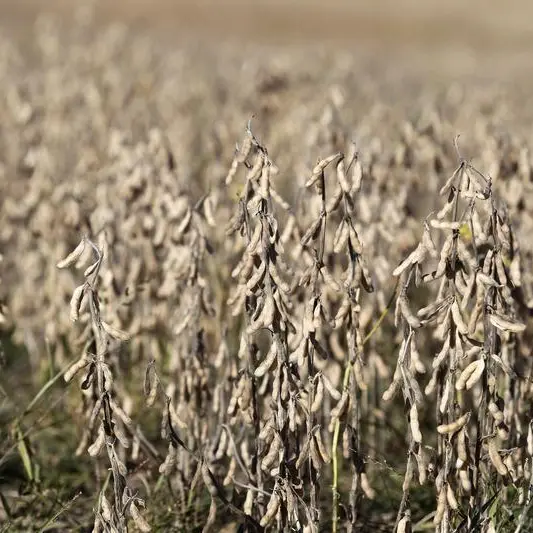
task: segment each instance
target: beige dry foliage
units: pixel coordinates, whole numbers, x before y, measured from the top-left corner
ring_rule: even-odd
[[[188,50],[164,53],[151,43],[114,26],[96,37],[82,19],[72,39],[62,38],[50,20],[36,26],[36,66],[26,78],[19,75],[20,59],[11,48],[1,48],[0,68],[7,99],[0,100],[2,172],[15,178],[0,181],[2,204],[0,243],[4,256],[0,297],[6,300],[14,341],[26,345],[34,370],[42,365],[45,340],[69,382],[80,384],[79,407],[71,410],[80,438],[72,453],[91,455],[98,471],[111,470],[111,484],[99,496],[94,518],[94,531],[125,531],[129,519],[142,531],[149,531],[155,478],[160,473],[179,497],[173,527],[183,528],[193,500],[203,493],[211,504],[200,521],[205,530],[215,530],[228,513],[249,531],[357,531],[366,500],[383,498],[379,485],[387,456],[405,477],[395,531],[410,531],[415,520],[410,495],[415,483],[430,485],[435,497],[433,524],[439,533],[451,532],[465,520],[470,526],[493,491],[514,484],[525,507],[531,503],[532,464],[530,318],[533,302],[533,218],[525,206],[533,205],[532,162],[529,145],[517,135],[502,139],[494,126],[507,109],[497,93],[474,87],[465,94],[454,85],[434,98],[422,91],[409,110],[372,102],[376,87],[358,79],[348,58],[317,57],[310,72],[297,53],[246,57],[224,50],[224,60]],[[476,122],[465,141],[475,158],[475,165],[462,157],[453,141],[458,119]],[[130,464],[140,465],[146,498],[140,498],[130,484]],[[144,402],[161,420],[161,434],[147,436]],[[258,114],[244,129],[251,110]],[[8,314],[1,303],[0,322]]]

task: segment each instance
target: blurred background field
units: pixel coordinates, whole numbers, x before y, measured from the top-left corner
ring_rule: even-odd
[[[169,444],[159,435],[161,409],[149,410],[142,401],[143,373],[154,356],[167,394],[188,424],[187,443],[198,454],[205,445],[210,467],[220,480],[235,460],[230,450],[215,458],[223,421],[245,447],[251,430],[246,416],[224,417],[244,363],[236,356],[243,316],[228,318],[226,299],[239,285],[230,275],[242,251],[238,239],[223,232],[238,207],[243,178],[225,188],[224,181],[251,117],[253,129],[282,173],[273,182],[292,207],[277,210],[281,227],[298,211],[296,229],[304,234],[316,199],[304,186],[317,159],[358,146],[365,175],[364,194],[356,198],[358,225],[377,290],[362,301],[361,335],[371,333],[396,285],[391,272],[419,242],[425,217],[443,207],[437,192],[459,163],[453,141],[459,133],[461,153],[483,171],[491,173],[521,242],[525,288],[532,286],[533,166],[530,149],[533,137],[533,4],[527,1],[317,0],[126,0],[85,2],[70,0],[0,0],[0,310],[3,314],[0,377],[0,531],[91,531],[101,491],[109,486],[106,458],[91,459],[85,451],[99,429],[88,422],[96,397],[80,391],[77,380],[67,385],[61,375],[80,355],[86,332],[72,324],[67,313],[72,290],[83,281],[82,271],[57,271],[56,264],[90,231],[98,238],[106,231],[111,251],[102,276],[102,304],[115,326],[133,335],[130,343],[109,353],[115,380],[114,396],[134,422],[123,431],[142,450],[133,458],[126,447],[119,449],[128,470],[128,483],[147,501],[146,517],[154,531],[202,531],[212,500],[203,485],[187,503],[195,462],[180,448],[180,476],[165,481],[158,475]],[[411,444],[404,402],[400,397],[385,406],[380,399],[394,372],[401,336],[388,315],[365,351],[365,372],[376,372],[370,361],[379,351],[390,374],[377,376],[365,398],[361,445],[377,499],[359,491],[357,502],[348,502],[353,465],[346,444],[340,485],[343,527],[352,504],[358,531],[391,531],[407,508],[401,491]],[[189,251],[199,244],[189,233],[154,244],[154,219],[165,218],[167,198],[176,199],[176,217],[195,211],[210,240],[192,260]],[[182,310],[197,305],[174,254],[191,261],[208,281],[216,319],[202,308],[199,321],[176,336]],[[491,531],[490,524],[501,524],[501,531],[515,531],[519,483],[503,485],[486,459],[490,491],[506,493],[490,510],[491,518],[479,531]],[[415,532],[431,529],[435,505],[433,479],[424,487],[412,488],[409,502]],[[321,483],[319,531],[331,531],[331,467],[325,466]],[[436,446],[433,396],[420,416],[425,444]],[[220,511],[212,531],[237,531],[240,516]],[[516,450],[525,447],[527,426],[508,422]],[[313,259],[304,253],[290,258],[294,282]],[[524,386],[517,421],[529,417],[533,393]],[[428,333],[421,343],[423,360],[430,369],[435,339]],[[331,364],[333,386],[342,391],[341,371],[346,363],[338,356]],[[299,321],[307,292],[294,286],[295,322]],[[413,307],[426,305],[437,297],[431,289],[415,293]],[[334,401],[329,400],[315,420],[326,428]],[[238,484],[227,489],[241,507],[246,494]],[[217,224],[207,224],[202,217],[207,197]],[[207,384],[220,394],[220,410],[214,412]],[[345,267],[328,247],[333,273]],[[290,235],[287,255],[295,254],[301,241]],[[521,300],[520,317],[530,325],[531,311]],[[191,345],[207,354],[190,362]],[[335,335],[326,328],[321,340],[330,345]],[[184,379],[195,392],[183,399]],[[275,475],[267,478],[265,489],[272,492]],[[339,300],[328,294],[334,316]],[[459,491],[465,515],[468,496]],[[331,432],[324,431],[324,439],[331,448]],[[224,351],[223,364],[211,362]],[[124,288],[131,282],[134,296]]]

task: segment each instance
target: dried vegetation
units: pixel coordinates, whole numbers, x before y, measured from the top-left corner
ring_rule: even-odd
[[[312,64],[282,52],[249,56],[221,48],[216,59],[198,50],[165,51],[116,27],[97,35],[82,17],[69,32],[59,32],[52,21],[40,20],[32,53],[20,53],[8,39],[1,44],[0,68],[5,98],[0,99],[1,288],[0,326],[3,330],[2,413],[6,439],[1,448],[2,521],[15,530],[172,531],[324,531],[528,531],[533,491],[532,284],[533,163],[529,145],[517,135],[500,134],[508,108],[498,93],[479,86],[413,91],[409,105],[387,103],[390,90],[354,72],[363,65],[319,53]],[[453,142],[460,126],[468,133]]]

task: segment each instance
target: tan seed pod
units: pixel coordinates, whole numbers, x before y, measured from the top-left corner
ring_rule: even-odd
[[[492,400],[491,400],[488,405],[488,409],[491,414],[496,422],[502,422],[504,418],[504,414],[499,408],[497,404]]]
[[[192,218],[192,210],[188,207],[186,213],[182,220],[176,228],[173,237],[175,238],[173,239],[178,239],[185,233],[191,222]]]
[[[447,492],[445,487],[442,487],[439,494],[437,502],[437,507],[434,518],[433,522],[436,526],[440,525],[443,520],[446,511],[447,505]]]
[[[482,358],[471,363],[463,370],[458,379],[456,383],[456,390],[462,390],[465,388],[468,390],[474,386],[477,382],[481,376],[485,367],[484,359]]]
[[[457,439],[457,453],[456,468],[460,469],[467,463],[468,459],[467,448],[466,433],[466,429],[463,427],[458,434]]]
[[[290,285],[281,279],[283,278],[280,277],[275,264],[273,262],[269,262],[268,268],[271,276],[277,287],[282,291],[288,295],[291,291]]]
[[[213,211],[213,198],[210,194],[205,200],[203,204],[203,210],[206,221],[209,226],[213,228],[217,226]]]
[[[469,419],[471,413],[467,412],[456,420],[450,423],[446,424],[442,424],[437,427],[438,434],[450,434],[454,433],[458,431],[465,426]]]
[[[466,383],[466,390],[470,390],[479,380],[482,375],[485,368],[485,363],[483,358],[477,361],[478,363],[475,369],[467,380]]]
[[[99,455],[105,445],[105,434],[102,427],[100,427],[98,432],[97,437],[93,443],[89,447],[87,451],[91,457],[95,457]]]
[[[448,505],[451,509],[456,510],[459,508],[459,505],[454,493],[454,492],[449,482],[446,485],[446,496]]]
[[[421,322],[412,312],[409,307],[408,301],[406,295],[401,295],[399,301],[400,308],[402,315],[411,328],[416,329],[421,327]]]
[[[317,380],[317,384],[315,393],[311,407],[311,413],[315,413],[320,410],[322,406],[324,397],[324,384],[322,376],[320,375]]]
[[[216,497],[219,492],[217,485],[217,483],[206,462],[202,461],[201,472],[202,478],[207,489],[211,496]]]
[[[158,382],[156,374],[151,374],[150,379],[148,391],[145,397],[146,399],[146,405],[150,407],[154,404],[157,397],[158,387]]]
[[[337,228],[334,235],[333,244],[333,250],[335,253],[339,253],[344,250],[349,236],[349,228],[347,222],[343,219]]]
[[[113,456],[111,460],[111,461],[117,468],[120,474],[125,477],[128,475],[128,471],[126,466],[123,461],[119,458],[115,450],[113,448]]]
[[[523,323],[517,321],[498,313],[490,313],[489,318],[491,324],[501,331],[507,331],[513,333],[519,333],[524,331],[526,327]]]
[[[414,464],[411,458],[410,456],[407,462],[406,470],[402,486],[402,490],[404,493],[409,492],[412,481],[414,473]]]
[[[336,315],[334,319],[334,329],[341,327],[344,322],[344,319],[348,316],[351,306],[349,299],[345,298],[342,302]]]
[[[281,196],[271,185],[270,188],[270,194],[273,200],[283,209],[287,211],[291,210],[291,204],[290,204],[284,199]],[[272,172],[271,170],[271,174],[272,176]]]
[[[473,296],[475,292],[477,279],[476,274],[471,274],[468,279],[466,288],[464,293],[462,297],[460,307],[461,311],[466,311]]]
[[[468,328],[466,324],[463,319],[460,309],[459,305],[455,299],[451,306],[451,313],[455,324],[459,332],[464,336],[468,335]]]
[[[417,316],[421,319],[428,321],[434,318],[441,313],[445,311],[449,308],[453,301],[453,297],[448,297],[437,301],[421,309],[417,312]]]
[[[127,414],[116,402],[113,398],[110,398],[109,402],[112,411],[122,422],[125,425],[130,429],[133,430],[134,428],[133,420]]]
[[[410,411],[410,426],[412,435],[415,442],[420,443],[422,442],[422,436],[419,425],[419,421],[418,412],[416,404],[412,404]]]
[[[239,163],[239,162],[236,156],[233,160],[227,175],[226,174],[225,183],[226,185],[230,185],[232,183],[234,176],[235,176],[238,169]]]
[[[167,476],[171,474],[176,463],[177,455],[177,449],[171,444],[169,444],[168,449],[167,455],[164,461],[159,468],[159,473]]]
[[[315,442],[322,461],[324,464],[328,464],[331,460],[331,458],[326,447],[323,442],[322,437],[320,430],[319,430],[314,434],[313,438]]]
[[[432,363],[432,369],[437,370],[448,356],[450,349],[451,342],[451,338],[449,334],[447,334],[444,340],[444,342],[440,351],[435,358]]]
[[[354,361],[352,368],[354,377],[359,390],[366,391],[368,388],[363,370],[362,362],[359,357]]]
[[[442,196],[449,192],[451,189],[457,176],[459,175],[461,170],[462,170],[462,167],[456,169],[452,175],[446,182],[440,190],[438,195]]]
[[[246,330],[249,336],[262,328],[268,327],[273,323],[276,310],[276,305],[273,298],[269,295],[266,299],[260,314],[258,318],[253,323],[252,321]]]
[[[251,516],[252,516],[253,508],[253,504],[255,500],[254,490],[248,489],[246,495],[245,501],[243,505],[243,511],[246,515]]]
[[[235,157],[238,163],[244,163],[251,151],[252,147],[252,136],[248,130],[247,133],[243,140],[242,144]]]
[[[261,241],[262,229],[262,224],[256,224],[246,250],[251,255],[255,254]],[[246,260],[253,265],[253,260],[250,258]],[[232,276],[235,277],[237,276]]]
[[[450,390],[451,388],[450,381],[447,381],[445,385],[444,389],[442,393],[441,400],[439,405],[439,409],[440,413],[444,414],[447,410],[450,396]]]
[[[254,257],[248,253],[247,255],[243,256],[236,266],[231,272],[231,278],[238,278],[244,284],[249,277],[253,270],[254,266]],[[232,304],[231,296],[228,300],[228,304]],[[261,229],[258,230],[261,232]]]
[[[470,316],[469,322],[468,324],[469,336],[474,336],[478,323],[483,311],[483,300],[477,301],[472,312]]]
[[[329,271],[324,265],[320,270],[320,272],[327,286],[335,292],[339,292],[341,291],[341,287],[333,277]]]
[[[91,413],[88,422],[88,427],[90,428],[94,427],[94,426],[96,419],[100,412],[102,407],[103,401],[102,397],[101,397],[96,400],[96,401],[91,411]]]
[[[96,262],[87,267],[83,274],[85,278],[89,277],[90,276],[95,272],[97,268],[100,264],[100,261],[96,261]]]
[[[424,485],[427,479],[427,472],[429,464],[429,458],[423,446],[420,446],[418,452],[416,456],[418,467],[418,478],[420,486]]]
[[[254,273],[249,279],[246,284],[248,294],[252,294],[261,282],[263,280],[266,270],[266,265],[263,261]]]
[[[501,286],[506,286],[508,282],[508,279],[503,262],[502,256],[501,252],[495,254],[495,265],[499,280]]]
[[[514,483],[517,479],[517,471],[514,459],[512,454],[508,454],[503,461]]]
[[[177,323],[174,329],[174,333],[176,336],[179,335],[185,331],[191,320],[191,313],[187,313],[181,320],[181,321]]]
[[[352,168],[352,174],[351,179],[352,183],[351,190],[352,193],[359,192],[361,188],[363,175],[362,166],[360,161],[357,156]]]
[[[129,509],[130,513],[135,524],[140,531],[144,533],[147,533],[151,531],[151,528],[147,521],[143,518],[139,511],[138,507],[136,506],[135,502],[131,502]]]
[[[447,230],[459,230],[462,224],[460,221],[445,221],[434,219],[432,220],[431,220],[430,224],[433,228]]]
[[[497,425],[497,435],[501,441],[506,441],[509,437],[509,428],[505,423],[501,423]]]
[[[521,262],[521,258],[520,253],[516,253],[512,259],[510,264],[509,271],[509,275],[514,286],[518,287],[522,286],[522,277]]]
[[[506,476],[508,474],[508,470],[501,458],[501,457],[498,451],[497,442],[495,438],[492,438],[487,440],[487,446],[490,460],[498,473],[502,476]]]
[[[306,246],[313,240],[317,238],[322,227],[323,222],[323,218],[324,217],[320,216],[311,224],[299,242],[302,246]]]
[[[70,382],[77,372],[81,370],[90,363],[90,359],[84,355],[78,361],[71,365],[71,367],[65,372],[64,377],[65,382]]]
[[[267,527],[272,521],[275,517],[278,511],[280,504],[280,498],[275,487],[267,506],[266,512],[263,516],[260,521],[260,527]]]
[[[486,286],[489,287],[501,287],[501,285],[495,280],[490,276],[489,276],[481,271],[478,271],[476,275],[476,279],[478,280]]]
[[[281,448],[281,444],[279,436],[276,435],[272,443],[269,451],[266,456],[262,459],[261,463],[261,467],[264,471],[268,471],[278,458],[279,456],[279,452]]]
[[[289,430],[291,433],[295,433],[297,428],[296,410],[296,406],[295,401],[293,397],[291,397],[288,402],[287,415],[289,422]]]
[[[346,175],[345,160],[343,156],[337,163],[337,179],[344,193],[349,194],[351,189],[351,185],[348,182]]]
[[[81,256],[85,249],[86,240],[83,238],[73,251],[70,253],[62,260],[57,263],[57,268],[61,269],[66,268],[70,266],[76,262]]]
[[[331,411],[331,420],[333,421],[341,417],[344,413],[348,405],[349,395],[347,390],[343,390],[341,397],[339,401],[335,407]]]
[[[107,523],[111,522],[112,518],[112,508],[110,503],[104,494],[102,492],[100,501],[100,505],[102,516]]]
[[[285,502],[287,510],[287,514],[289,518],[289,521],[298,520],[298,502],[295,494],[290,484],[287,484],[285,491]]]
[[[214,455],[215,460],[219,461],[225,456],[229,446],[229,439],[228,435],[226,431],[222,431],[219,438]]]
[[[237,464],[237,462],[234,456],[232,456],[227,470],[226,475],[223,481],[223,486],[229,486],[233,481],[235,475]]]
[[[111,389],[114,382],[114,380],[113,375],[109,366],[107,363],[99,363],[100,367],[101,367],[104,378],[104,386],[106,390],[110,390]]]
[[[438,220],[442,220],[443,219],[449,214],[450,214],[453,208],[455,202],[454,202],[456,194],[455,192],[451,191],[447,201],[446,203],[441,210],[437,212],[436,216]]]
[[[261,377],[265,375],[272,365],[276,359],[278,353],[277,342],[274,338],[271,344],[270,348],[267,354],[261,363],[254,372],[255,377]]]
[[[338,401],[341,399],[342,395],[334,386],[329,379],[326,374],[322,374],[322,379],[324,383],[325,388],[330,396],[333,400]]]
[[[262,169],[265,163],[263,155],[259,151],[255,158],[254,164],[249,170],[246,175],[246,182],[254,182],[261,174]]]
[[[309,436],[304,442],[304,444],[301,449],[295,464],[296,469],[299,470],[303,465],[308,458],[309,457],[310,449],[311,438]]]
[[[400,264],[393,272],[393,276],[398,277],[412,265],[422,261],[424,256],[424,249],[420,244],[414,251],[410,253],[408,257],[403,261]]]
[[[275,370],[274,379],[272,383],[272,390],[271,397],[274,398],[278,398],[279,396],[281,385],[281,374],[279,371],[279,367]]]
[[[417,344],[416,343],[414,335],[411,341],[411,346],[410,350],[411,356],[411,365],[418,374],[426,374],[426,367],[422,360],[422,358],[418,350]]]
[[[396,528],[396,533],[411,533],[412,529],[411,528],[411,523],[410,518],[406,513],[400,520],[398,523],[397,530]]]
[[[355,269],[355,263],[352,261],[350,261],[348,267],[345,272],[344,275],[344,279],[345,277],[343,284],[346,289],[349,289],[353,287],[355,283],[356,274]]]
[[[330,164],[337,159],[344,156],[339,152],[319,161],[312,171],[312,177],[306,182],[305,187],[309,187],[315,183],[318,178],[329,164]]]
[[[493,249],[489,249],[486,254],[485,257],[483,264],[482,271],[485,274],[489,276],[492,265],[493,265],[494,251]]]
[[[311,459],[312,464],[314,468],[318,472],[320,472],[323,462],[317,446],[316,441],[313,436],[311,439],[309,451],[309,455]]]
[[[260,440],[268,444],[272,441],[273,437],[274,437],[275,431],[274,427],[271,421],[269,419],[263,426],[258,436],[259,440]]]
[[[462,489],[468,494],[470,493],[472,489],[472,485],[468,474],[468,471],[464,469],[460,469],[462,470],[459,470],[459,477]]]
[[[266,164],[263,167],[261,171],[260,180],[259,193],[262,198],[266,199],[270,199],[270,165]]]
[[[383,401],[387,402],[391,400],[398,390],[401,384],[401,382],[400,378],[395,377],[389,386],[384,392],[382,396]]]
[[[112,326],[106,322],[102,321],[101,323],[104,330],[109,336],[113,338],[122,342],[126,342],[130,340],[130,335],[126,332]]]
[[[281,377],[282,376],[280,393],[280,397],[283,402],[284,402],[288,401],[290,394],[290,383],[286,366],[284,366],[283,365]]]
[[[292,214],[290,214],[287,220],[284,228],[282,233],[280,237],[280,242],[283,244],[287,244],[289,241],[293,233],[294,227],[295,229],[296,217]]]
[[[445,241],[441,250],[439,261],[435,274],[433,276],[434,279],[441,277],[444,273],[446,268],[446,264],[452,248],[453,242],[453,235],[450,235]]]
[[[247,441],[243,441],[240,446],[241,456],[244,465],[245,465],[251,468],[252,463],[252,459]]]
[[[339,205],[341,201],[343,196],[343,192],[340,186],[335,189],[333,195],[331,195],[329,200],[326,206],[326,213],[329,214],[333,213],[337,208]]]
[[[217,509],[216,500],[212,497],[210,504],[209,510],[206,522],[202,530],[202,533],[208,533],[212,531],[216,521],[216,513]]]
[[[366,473],[367,472],[362,472],[361,475],[361,487],[363,491],[363,492],[368,499],[372,500],[375,498],[376,494],[375,490],[371,487],[368,477]]]
[[[352,247],[355,252],[356,253],[360,255],[362,254],[362,245],[360,241],[359,237],[353,225],[354,224],[348,224],[349,230],[349,240]]]

